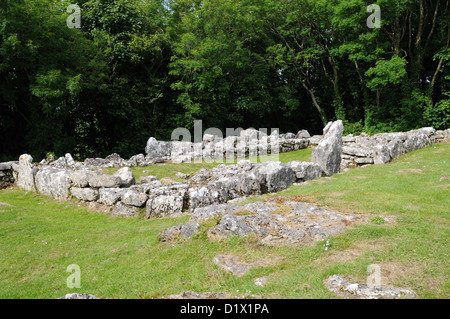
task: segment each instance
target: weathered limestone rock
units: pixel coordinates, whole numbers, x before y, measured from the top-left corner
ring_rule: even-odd
[[[374,152],[373,163],[376,164],[385,164],[389,162],[390,160],[390,154],[389,150],[387,146],[382,144],[379,144],[374,147]]]
[[[404,151],[403,143],[402,140],[398,139],[392,139],[387,145],[388,151],[389,149],[389,154],[392,160],[394,160],[398,158],[403,155]]]
[[[315,163],[306,162],[298,161],[293,161],[286,164],[288,166],[294,171],[296,179],[296,182],[301,182],[309,180],[313,180],[321,177],[322,175],[322,170],[319,164]]]
[[[267,245],[287,245],[306,244],[324,239],[337,234],[347,229],[350,224],[356,224],[367,221],[359,216],[338,213],[306,203],[292,202],[286,202],[281,205],[270,202],[258,202],[242,206],[233,204],[212,205],[195,209],[189,221],[190,225],[183,224],[175,226],[159,234],[162,241],[170,241],[179,238],[183,227],[189,230],[189,235],[183,238],[192,237],[199,229],[198,223],[200,224],[211,218],[218,220],[217,224],[207,231],[208,238],[212,240],[226,238],[232,236],[244,236],[253,235],[257,237],[260,243]]]
[[[368,286],[364,284],[352,283],[338,275],[334,275],[326,279],[325,284],[328,289],[333,292],[343,297],[355,299],[392,299],[407,298],[409,299],[416,298],[416,294],[410,290],[398,288],[381,287],[373,286]]]
[[[128,167],[124,167],[120,169],[115,173],[114,172],[113,176],[117,176],[119,177],[121,181],[121,185],[120,186],[125,188],[135,184],[135,178],[130,168]]]
[[[189,191],[189,197],[190,207],[191,211],[198,207],[206,206],[212,204],[225,203],[228,197],[228,193],[227,190],[221,182],[215,182],[199,188],[195,188]]]
[[[24,154],[20,156],[18,164],[13,164],[13,168],[17,173],[17,177],[16,182],[17,186],[27,191],[36,191],[35,180],[35,176],[38,170],[33,163],[33,159],[31,155],[27,154]]]
[[[133,190],[125,190],[121,195],[121,201],[122,203],[136,207],[144,207],[149,197],[145,194],[137,192]]]
[[[404,148],[407,153],[411,152],[415,150],[423,148],[431,144],[431,142],[428,136],[424,133],[420,133],[420,134],[409,136],[404,143]]]
[[[145,151],[147,155],[146,158],[149,159],[162,158],[166,158],[170,157],[172,143],[170,142],[157,141],[154,137],[150,137],[148,141],[146,146]]]
[[[92,175],[94,175],[94,172],[90,170],[83,170],[85,169],[81,170],[68,171],[68,174],[73,183],[74,186],[82,188],[90,186],[89,185],[89,180]]]
[[[71,154],[70,153],[66,153],[68,154],[65,154],[65,160],[67,165],[70,166],[74,166],[75,164],[75,162]]]
[[[109,175],[103,174],[99,172],[93,172],[93,173],[89,175],[89,186],[95,188],[102,188],[100,187],[109,188],[113,188],[120,187],[122,182],[121,178],[119,176]]]
[[[258,267],[266,266],[268,265],[267,261],[263,260],[257,261],[252,263],[248,263],[242,262],[238,256],[221,254],[216,256],[212,259],[214,263],[225,270],[230,272],[234,275],[241,277],[250,271],[251,268]]]
[[[119,201],[120,201],[123,190],[119,188],[100,188],[99,191],[99,197],[98,202],[106,205],[111,206],[115,204]]]
[[[148,200],[146,206],[146,218],[155,218],[169,216],[178,216],[182,214],[184,204],[184,200],[183,196],[177,195],[162,195]]]
[[[57,199],[67,199],[71,196],[69,190],[71,186],[71,180],[66,170],[49,167],[43,167],[36,175],[35,180],[37,191],[41,193],[46,195],[51,196]]]
[[[112,215],[114,216],[118,216],[131,217],[135,216],[137,212],[137,210],[135,207],[131,207],[126,205],[121,202],[118,202],[114,207],[112,211]]]
[[[343,125],[341,120],[333,122],[329,122],[324,129],[324,134],[323,139],[319,143],[313,150],[311,157],[311,162],[319,164],[325,174],[328,176],[341,172],[340,171],[342,148],[342,143]]]
[[[276,192],[288,188],[296,179],[294,171],[288,166],[279,162],[267,162],[262,164],[256,168],[256,172],[261,175],[265,177],[266,185],[268,192]]]
[[[90,202],[99,200],[99,191],[95,189],[87,188],[72,187],[70,190],[71,194],[75,197],[81,200]]]

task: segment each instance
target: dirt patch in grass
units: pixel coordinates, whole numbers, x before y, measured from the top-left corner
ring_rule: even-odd
[[[335,263],[333,264],[339,263],[346,262],[359,257],[365,252],[375,252],[381,250],[386,244],[384,240],[377,240],[375,241],[366,241],[360,242],[352,246],[345,250],[341,251],[334,251],[324,257],[318,258],[315,262],[321,263],[325,262],[326,263]]]
[[[416,173],[421,174],[423,173],[423,170],[421,169],[415,169],[411,168],[409,169],[404,169],[397,171],[397,173],[402,174]]]

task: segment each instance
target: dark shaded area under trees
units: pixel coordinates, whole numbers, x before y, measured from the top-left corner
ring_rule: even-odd
[[[81,29],[69,29],[66,24],[68,2],[60,0],[1,0],[0,5],[0,161],[16,159],[24,151],[40,160],[50,151],[59,156],[69,152],[79,159],[92,156],[105,156],[117,151],[124,158],[143,152],[148,137],[169,140],[173,129],[180,127],[193,128],[194,119],[203,119],[203,128],[216,127],[225,132],[225,128],[279,128],[283,132],[307,129],[312,133],[320,133],[326,120],[343,119],[347,133],[397,131],[426,126],[447,129],[450,125],[450,47],[450,8],[448,0],[380,0],[376,1],[316,0],[178,0],[106,0],[72,1],[81,6]],[[370,14],[365,10],[373,2],[381,7],[381,28],[369,29],[365,23]]]

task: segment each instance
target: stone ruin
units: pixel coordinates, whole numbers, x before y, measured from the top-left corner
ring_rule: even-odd
[[[368,222],[364,216],[335,212],[312,204],[293,201],[271,202],[260,202],[244,205],[234,203],[247,196],[278,192],[293,184],[332,175],[354,167],[376,164],[385,164],[409,152],[437,143],[450,140],[450,129],[438,132],[432,128],[423,128],[406,132],[353,136],[343,136],[343,126],[341,120],[327,124],[322,135],[311,136],[304,129],[296,134],[266,135],[252,129],[247,130],[239,136],[222,139],[207,134],[201,143],[158,141],[150,137],[146,146],[146,155],[138,154],[125,161],[117,153],[104,158],[89,158],[82,162],[75,162],[70,154],[53,161],[43,160],[37,165],[29,154],[20,155],[19,161],[0,163],[0,190],[14,185],[22,189],[47,195],[60,200],[77,199],[112,215],[129,217],[145,215],[146,218],[175,217],[187,214],[191,216],[188,222],[168,228],[158,235],[160,241],[167,242],[193,239],[201,230],[201,224],[208,220],[216,221],[204,234],[211,240],[221,240],[230,236],[253,236],[262,245],[283,245],[308,244],[325,239],[346,230],[353,225]],[[184,182],[173,182],[165,184],[155,176],[144,176],[137,182],[130,168],[136,166],[147,166],[167,161],[179,163],[192,161],[200,156],[210,159],[236,158],[297,150],[308,147],[313,148],[311,162],[293,161],[285,164],[278,161],[253,163],[249,160],[241,160],[231,165],[222,164],[212,169],[202,169]],[[326,286],[333,291],[344,291],[352,297],[363,298],[397,298],[403,295],[410,297],[414,295],[405,290],[382,290],[348,282],[335,276],[328,279]],[[97,170],[111,167],[121,167],[114,175],[103,174]],[[77,295],[64,298],[86,298]]]
[[[386,163],[406,153],[426,146],[430,144],[450,139],[450,129],[443,131],[437,131],[432,128],[423,128],[403,133],[386,133],[369,136],[363,134],[359,136],[342,136],[343,128],[341,120],[327,124],[322,136],[311,136],[304,129],[296,134],[264,135],[253,129],[242,131],[240,136],[229,137],[222,139],[205,134],[203,142],[199,143],[156,141],[151,137],[146,146],[146,155],[138,154],[127,160],[123,159],[116,153],[104,158],[89,158],[82,162],[75,162],[70,154],[53,161],[42,160],[39,164],[35,164],[32,157],[27,154],[21,155],[18,162],[0,163],[0,189],[14,184],[22,189],[47,195],[57,199],[66,200],[73,198],[100,206],[114,215],[135,216],[143,213],[148,218],[175,216],[192,213],[198,208],[225,203],[231,200],[254,195],[277,192],[285,189],[294,183],[299,183],[338,173],[342,169],[365,165]],[[212,169],[202,169],[184,182],[174,182],[165,184],[154,176],[144,176],[137,182],[129,167],[136,166],[146,166],[166,161],[183,162],[195,158],[195,149],[201,147],[204,155],[223,159],[227,154],[251,156],[255,150],[257,154],[263,155],[261,145],[275,145],[279,145],[279,152],[291,151],[308,147],[313,147],[311,162],[292,161],[286,164],[274,161],[254,163],[248,160],[241,160],[237,164],[227,165],[222,164]],[[102,174],[99,169],[110,167],[122,167],[113,175]],[[277,149],[268,147],[269,153]],[[187,147],[179,148],[180,143]]]

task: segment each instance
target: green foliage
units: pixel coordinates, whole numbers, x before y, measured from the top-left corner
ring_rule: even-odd
[[[450,127],[450,100],[449,98],[443,99],[433,105],[432,102],[425,103],[421,106],[423,110],[423,118],[426,125],[434,127],[436,129],[446,129]],[[450,94],[446,94],[449,96],[450,98]]]
[[[407,130],[426,124],[443,129],[449,126],[449,103],[446,94],[450,89],[448,26],[450,8],[435,1],[423,1],[423,15],[418,1],[380,0],[376,2],[382,7],[382,29],[367,28],[367,0],[295,0],[289,1],[261,0],[89,0],[77,1],[81,7],[81,29],[69,29],[66,24],[68,2],[61,0],[2,0],[0,8],[0,158],[13,160],[26,151],[36,158],[43,158],[49,149],[62,154],[70,152],[78,159],[94,156],[106,156],[114,151],[125,157],[141,153],[149,136],[168,141],[174,128],[181,127],[192,129],[194,120],[203,119],[203,128],[214,127],[224,130],[229,127],[279,128],[283,132],[305,130],[318,135],[328,120],[341,119],[347,122],[346,132],[398,130]]]

